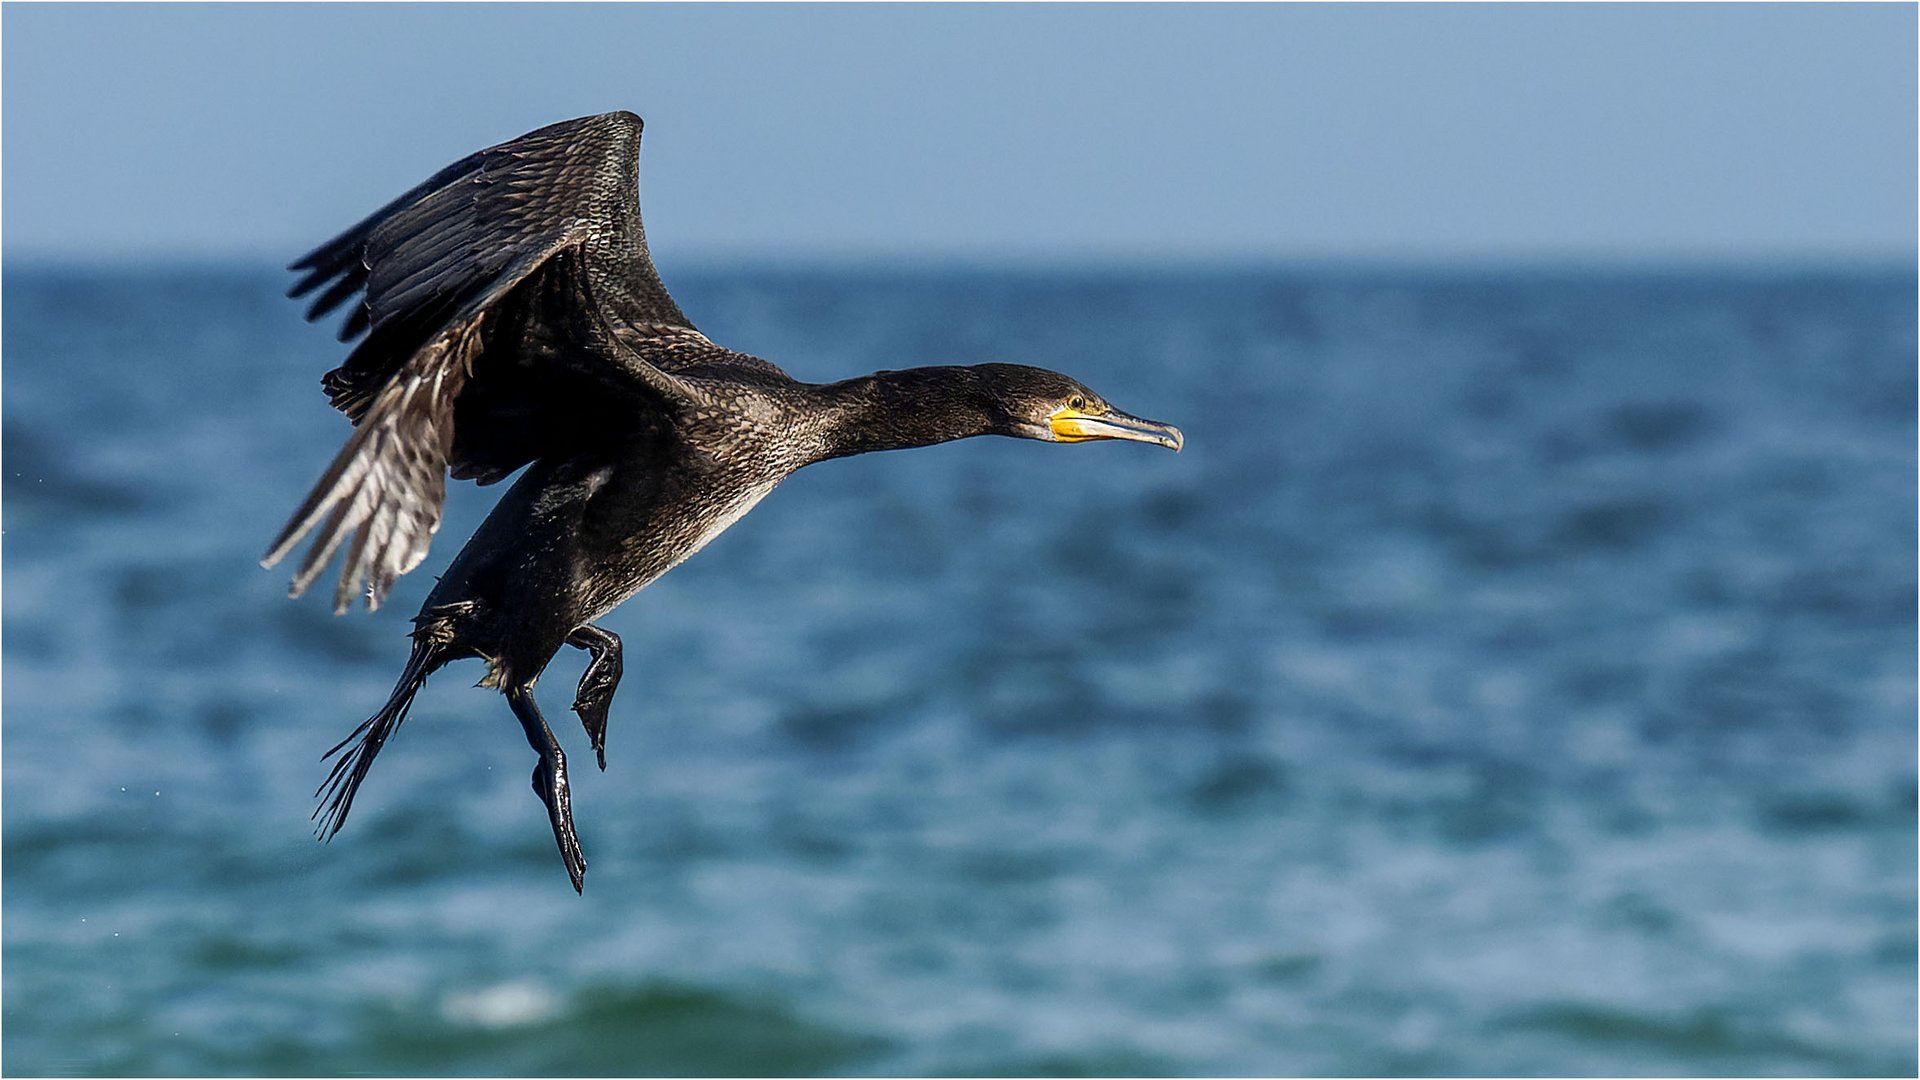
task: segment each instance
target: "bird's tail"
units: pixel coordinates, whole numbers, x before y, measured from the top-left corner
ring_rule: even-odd
[[[327,779],[314,794],[322,800],[312,816],[319,821],[316,833],[321,840],[330,840],[344,824],[357,791],[377,754],[408,714],[413,699],[430,674],[452,658],[446,656],[444,640],[416,630],[409,659],[386,704],[322,757],[324,761],[340,754]]]

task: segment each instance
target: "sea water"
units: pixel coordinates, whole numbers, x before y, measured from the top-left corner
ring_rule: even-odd
[[[286,281],[267,267],[6,268],[4,312],[4,1068],[8,1074],[1911,1074],[1916,1070],[1915,277],[1907,270],[993,272],[716,270],[673,277],[679,300],[709,335],[815,381],[922,363],[1017,361],[1069,371],[1126,410],[1182,426],[1187,450],[988,439],[830,463],[796,475],[714,545],[604,620],[626,643],[602,774],[567,708],[585,656],[567,649],[540,688],[572,760],[574,808],[590,866],[583,898],[567,886],[516,722],[471,662],[434,676],[331,845],[310,836],[321,754],[382,702],[406,655],[407,618],[501,489],[456,485],[432,553],[378,614],[337,618],[255,560],[348,432],[316,383],[345,350],[278,296]]]

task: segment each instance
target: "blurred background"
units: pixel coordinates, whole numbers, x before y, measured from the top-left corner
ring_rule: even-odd
[[[9,1074],[1538,1074],[1913,1075],[1915,1064],[1915,11],[1911,6],[7,6],[4,23],[4,1067]],[[511,715],[468,664],[434,678],[330,846],[308,835],[320,754],[381,703],[404,659],[408,615],[500,490],[456,486],[435,551],[379,614],[336,618],[255,560],[347,432],[315,385],[345,350],[283,299],[283,264],[453,159],[553,120],[619,108],[647,118],[642,198],[656,259],[682,306],[709,335],[815,381],[922,363],[1016,360],[1070,371],[1128,410],[1183,426],[1186,452],[982,440],[807,469],[709,549],[605,620],[627,643],[603,774],[565,708],[583,658],[559,656],[542,691],[573,760],[588,889],[568,889]]]

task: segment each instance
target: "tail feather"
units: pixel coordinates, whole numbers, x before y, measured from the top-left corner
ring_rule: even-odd
[[[311,816],[318,821],[316,836],[328,841],[343,827],[358,789],[376,756],[407,716],[414,698],[430,674],[445,662],[441,644],[422,635],[417,637],[407,664],[386,704],[322,757],[323,761],[341,755],[333,765],[327,778],[314,794],[322,801]]]

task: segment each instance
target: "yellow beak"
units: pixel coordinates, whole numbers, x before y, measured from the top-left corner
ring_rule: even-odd
[[[1184,442],[1182,433],[1174,426],[1140,418],[1113,409],[1097,415],[1070,408],[1064,408],[1049,416],[1049,425],[1054,441],[1072,442],[1113,439],[1153,443],[1179,452]]]

